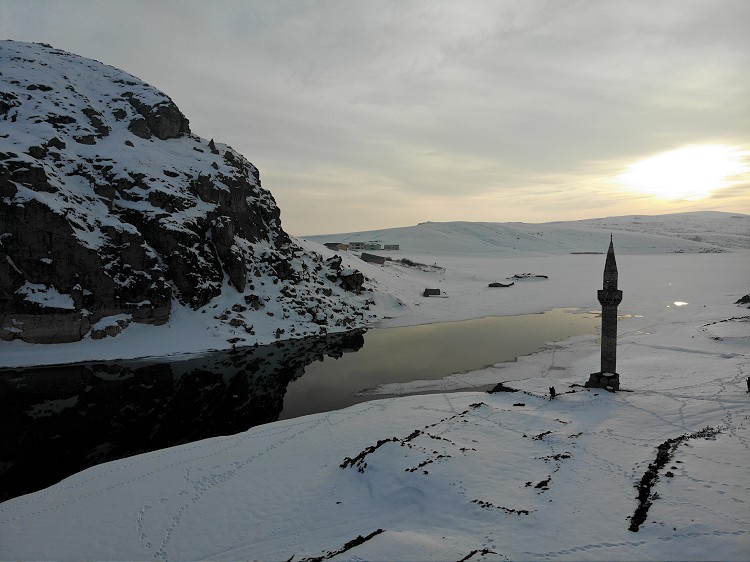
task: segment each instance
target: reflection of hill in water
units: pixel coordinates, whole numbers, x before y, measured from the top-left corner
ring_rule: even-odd
[[[150,451],[210,437],[237,433],[259,424],[275,421],[281,412],[288,382],[302,376],[308,364],[325,356],[339,357],[345,352],[359,350],[363,344],[362,331],[319,338],[280,342],[269,346],[223,351],[169,363],[147,364],[143,362],[92,363],[33,369],[0,371],[0,501],[40,489],[93,465]]]

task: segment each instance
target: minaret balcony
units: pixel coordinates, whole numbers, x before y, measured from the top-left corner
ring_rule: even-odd
[[[617,306],[621,303],[623,294],[622,290],[613,290],[606,289],[602,290],[598,290],[597,293],[599,303],[603,306]]]

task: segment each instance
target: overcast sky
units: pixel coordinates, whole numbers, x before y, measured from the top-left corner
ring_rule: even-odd
[[[634,191],[620,181],[632,163],[691,145],[720,145],[728,150],[740,172],[750,160],[750,0],[543,0],[450,1],[432,0],[168,1],[0,0],[0,38],[46,43],[121,68],[166,92],[189,118],[193,133],[232,145],[260,169],[263,186],[271,191],[281,208],[283,228],[296,235],[353,231],[450,220],[539,222],[618,215],[710,210],[750,213],[750,175],[748,171],[724,180],[725,187],[700,200],[667,199]]]

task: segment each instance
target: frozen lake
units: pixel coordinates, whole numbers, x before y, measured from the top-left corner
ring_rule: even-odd
[[[398,328],[374,329],[313,339],[286,341],[267,346],[232,350],[162,361],[93,362],[51,367],[0,370],[0,501],[41,489],[95,464],[211,437],[237,433],[261,424],[336,409],[385,396],[367,392],[380,385],[424,379],[433,380],[503,362],[538,351],[549,342],[594,332],[599,320],[592,314],[555,309],[542,314],[490,318]]]

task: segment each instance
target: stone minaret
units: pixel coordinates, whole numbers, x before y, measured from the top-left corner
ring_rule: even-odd
[[[617,323],[617,309],[622,299],[622,291],[618,289],[618,274],[612,238],[611,239],[606,259],[603,277],[603,288],[597,292],[598,299],[602,307],[601,350],[601,369],[599,373],[592,374],[586,386],[590,387],[609,388],[616,391],[619,387],[619,376],[616,369]]]

